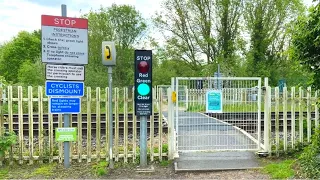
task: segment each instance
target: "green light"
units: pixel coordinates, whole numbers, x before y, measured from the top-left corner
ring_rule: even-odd
[[[150,91],[150,89],[149,85],[142,83],[144,84],[139,84],[138,88],[137,89],[139,94],[143,96],[147,95]]]

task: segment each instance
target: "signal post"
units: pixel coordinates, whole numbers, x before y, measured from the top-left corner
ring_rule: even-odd
[[[135,107],[135,114],[140,120],[140,167],[144,169],[147,165],[147,122],[148,116],[152,115],[152,106],[153,108],[152,99],[152,50],[135,50],[134,59],[135,57],[135,80],[134,85],[135,89],[134,93]]]

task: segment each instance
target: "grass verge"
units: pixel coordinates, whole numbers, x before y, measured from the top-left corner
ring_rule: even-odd
[[[293,178],[295,174],[293,167],[295,160],[291,159],[287,159],[280,162],[272,163],[269,164],[264,167],[262,171],[267,174],[271,175],[272,179],[284,179]]]

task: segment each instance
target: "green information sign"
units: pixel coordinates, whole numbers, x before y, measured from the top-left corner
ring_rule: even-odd
[[[69,141],[76,141],[77,139],[77,128],[56,128],[55,135],[56,141],[62,142]]]

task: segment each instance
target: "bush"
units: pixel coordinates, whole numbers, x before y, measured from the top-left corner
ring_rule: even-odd
[[[320,177],[320,127],[318,127],[315,132],[315,133],[312,137],[312,143],[307,147],[306,147],[301,155],[298,160],[298,164],[300,168],[299,173],[302,177],[306,178],[319,179]]]
[[[0,158],[5,156],[5,152],[13,145],[16,144],[17,138],[16,134],[13,132],[6,131],[4,128],[4,134],[3,132],[0,136]]]

